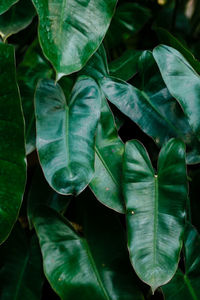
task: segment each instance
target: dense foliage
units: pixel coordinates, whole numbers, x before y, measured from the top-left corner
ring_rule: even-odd
[[[141,299],[200,300],[200,221],[199,223],[200,133],[200,0],[194,0],[75,0],[1,0],[0,6],[0,217],[0,300],[35,300],[44,299],[83,300],[137,300]]]

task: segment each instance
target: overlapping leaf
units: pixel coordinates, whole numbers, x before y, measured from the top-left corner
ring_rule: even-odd
[[[153,292],[158,287],[170,281],[177,269],[182,242],[182,236],[184,228],[185,218],[185,209],[187,197],[187,183],[185,159],[185,148],[182,142],[172,138],[161,150],[158,161],[158,174],[155,173],[147,153],[142,145],[138,141],[134,140],[127,142],[125,149],[124,164],[123,188],[127,211],[128,246],[131,260],[136,272],[143,281],[150,285]]]
[[[0,107],[0,154],[0,243],[2,243],[8,236],[17,218],[21,204],[26,180],[26,166],[25,157],[24,134],[24,124],[21,107],[20,98],[16,81],[15,68],[14,48],[10,45],[0,43]]]
[[[162,76],[172,96],[177,99],[181,106],[184,112],[188,119],[190,125],[199,140],[200,138],[200,121],[199,117],[200,113],[200,77],[188,62],[183,56],[183,55],[176,50],[168,46],[161,45],[155,48],[153,52],[154,57],[157,63],[160,70]]]
[[[32,4],[31,0],[20,0],[20,1],[11,7],[7,12],[2,15],[0,15],[0,35],[4,41],[11,35],[16,33],[25,28],[31,23],[33,18],[35,14],[35,10]]]
[[[99,206],[97,208],[94,204],[95,199],[91,200],[88,206],[88,199],[82,199],[83,206],[81,213],[84,220],[82,229],[84,233],[84,238],[77,233],[69,222],[54,211],[47,208],[40,207],[35,213],[33,220],[40,242],[43,258],[45,274],[54,290],[55,290],[62,300],[73,299],[87,300],[99,299],[114,300],[143,299],[142,294],[136,284],[137,280],[135,277],[129,261],[123,230],[115,215],[111,212]],[[105,248],[105,241],[107,246]]]
[[[42,259],[38,243],[37,236],[35,235],[29,240],[26,236],[25,232],[21,229],[19,224],[16,224],[8,240],[0,248],[0,298],[3,300],[13,299],[18,300],[24,299],[37,300],[41,299],[41,293],[43,281]]]
[[[4,13],[6,11],[14,4],[20,0],[5,0],[7,1],[2,1],[0,4],[0,14]]]
[[[88,185],[94,175],[95,135],[98,122],[100,117],[101,101],[101,94],[96,83],[92,78],[85,77],[78,79],[72,91],[71,98],[66,101],[65,96],[60,86],[51,80],[43,80],[39,82],[36,92],[36,117],[37,139],[37,147],[41,164],[46,178],[50,185],[57,191],[62,194],[78,194]]]
[[[20,89],[20,92],[22,100],[22,105],[25,119],[26,131],[26,153],[29,154],[35,149],[36,145],[35,119],[34,104],[34,95],[37,83],[39,79],[44,78],[49,78],[52,76],[53,72],[49,65],[42,55],[41,50],[36,39],[29,48],[26,53],[23,60],[19,65],[17,69],[17,77]]]
[[[64,75],[72,73],[81,69],[99,46],[109,26],[115,7],[117,0],[86,0],[82,1],[74,0],[55,0],[51,1],[41,0],[33,0],[40,19],[39,32],[40,40],[44,53],[53,65],[57,73],[57,80]]]
[[[166,300],[171,300],[175,299],[180,300],[184,299],[193,300],[198,300],[200,297],[200,288],[199,290],[200,282],[200,256],[199,252],[200,246],[200,238],[197,232],[194,227],[188,224],[185,231],[185,236],[184,240],[185,244],[185,272],[182,272],[179,268],[172,280],[166,285],[162,287],[164,294]]]
[[[113,116],[105,99],[104,99],[102,103],[101,116],[100,121],[98,125],[97,131],[95,151],[95,172],[94,177],[90,183],[90,187],[99,201],[100,201],[105,205],[119,212],[124,213],[124,205],[121,188],[122,162],[122,158],[124,150],[124,146],[121,140],[118,135]]]

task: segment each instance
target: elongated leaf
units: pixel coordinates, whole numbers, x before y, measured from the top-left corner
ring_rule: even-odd
[[[104,209],[95,210],[91,200],[91,208],[90,213],[85,214],[85,210],[83,211],[84,217],[84,233],[85,237],[81,237],[74,229],[69,222],[54,211],[47,208],[40,208],[36,213],[33,220],[40,242],[43,258],[45,274],[51,285],[62,300],[74,299],[87,300],[99,299],[122,300],[143,299],[142,295],[135,283],[135,277],[128,258],[128,254],[122,229],[115,216],[110,211],[107,215]],[[105,220],[102,223],[102,214]]]
[[[41,292],[43,281],[42,260],[37,238],[35,234],[30,240],[26,236],[24,231],[20,227],[17,223],[8,240],[0,248],[0,296],[1,300],[23,300],[21,299],[39,300],[41,297]]]
[[[188,61],[193,68],[199,73],[200,73],[200,62],[197,60],[195,58],[191,52],[177,39],[169,32],[166,29],[162,28],[155,28],[156,33],[158,36],[159,40],[161,43],[172,47],[179,51]]]
[[[14,47],[0,43],[0,81],[1,85],[0,92],[0,146],[1,144],[0,151],[0,244],[7,238],[17,218],[21,204],[26,180],[26,168],[24,142],[24,124],[18,88],[16,82],[15,68]]]
[[[16,33],[25,28],[31,23],[33,18],[35,14],[35,10],[30,0],[20,0],[20,1],[11,7],[5,14],[1,15],[0,16],[0,35],[4,41],[11,35]]]
[[[200,113],[200,78],[199,76],[183,56],[176,50],[168,46],[161,45],[154,49],[153,54],[156,61],[160,70],[162,76],[170,92],[174,98],[176,98],[182,107],[184,112],[186,115],[190,124],[198,139],[200,139],[200,121],[199,117]]]
[[[117,59],[113,61],[109,64],[110,75],[121,79],[126,81],[130,79],[137,73],[138,69],[138,61],[141,54],[141,51],[139,51],[127,50],[122,56]]]
[[[20,0],[5,0],[7,1],[3,0],[0,4],[0,14],[1,14],[8,10],[12,5],[19,1]]]
[[[53,72],[49,65],[42,55],[37,39],[31,45],[27,51],[23,60],[19,65],[17,69],[17,75],[22,101],[23,110],[25,118],[26,132],[26,154],[30,154],[34,150],[36,146],[36,134],[35,124],[34,101],[34,95],[37,83],[39,79],[44,78],[49,78],[52,76]]]
[[[200,297],[200,288],[199,290],[200,282],[200,256],[199,252],[200,246],[200,238],[195,228],[188,224],[185,233],[185,274],[179,269],[176,274],[170,282],[166,285],[162,287],[164,294],[166,300],[171,300],[175,299],[180,300],[184,299],[193,300],[198,300]]]
[[[127,211],[128,243],[131,260],[136,272],[142,280],[151,286],[153,292],[160,286],[167,283],[174,275],[178,266],[179,256],[182,244],[182,236],[184,227],[185,215],[185,209],[187,197],[187,183],[184,144],[180,141],[172,139],[162,148],[159,156],[158,165],[158,173],[156,176],[147,153],[143,146],[138,141],[134,140],[127,143],[125,148],[124,165],[123,188]]]
[[[88,77],[83,77],[78,80],[75,85],[71,95],[71,99],[66,100],[63,92],[60,86],[51,80],[43,80],[39,82],[36,92],[36,117],[37,139],[37,147],[41,164],[46,178],[49,184],[58,192],[62,194],[78,194],[89,184],[94,174],[94,149],[95,135],[98,121],[100,116],[101,100],[101,94],[95,81]]]
[[[90,187],[99,201],[100,201],[105,205],[119,212],[124,213],[124,206],[121,188],[122,162],[122,157],[124,150],[124,146],[121,140],[118,135],[114,121],[113,116],[105,99],[102,105],[101,116],[97,131],[95,151],[95,172],[94,177],[90,183]]]
[[[43,0],[33,0],[40,19],[39,33],[41,45],[46,56],[52,63],[57,73],[57,79],[66,74],[72,73],[81,69],[99,46],[107,30],[113,14],[117,0],[86,0],[82,1],[74,0],[58,0],[49,1]]]

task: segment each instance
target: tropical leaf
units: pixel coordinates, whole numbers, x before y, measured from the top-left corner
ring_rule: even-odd
[[[45,55],[53,65],[57,73],[57,80],[63,76],[79,70],[85,65],[87,61],[97,49],[101,43],[110,23],[115,7],[117,0],[86,0],[82,1],[74,0],[58,0],[49,1],[43,0],[33,0],[40,19],[39,34],[41,46]]]
[[[183,142],[179,141],[175,139],[171,139],[168,143],[164,145],[160,153],[158,161],[158,174],[155,173],[145,148],[136,140],[128,141],[125,147],[123,184],[123,188],[127,212],[128,246],[132,263],[136,272],[140,278],[142,280],[151,286],[153,292],[160,286],[165,284],[171,280],[177,270],[180,252],[182,245],[182,238],[185,221],[185,211],[187,196],[187,181],[185,159],[185,148]]]
[[[0,298],[3,300],[7,300],[12,299],[19,300],[23,299],[38,300],[41,298],[41,293],[43,281],[42,259],[37,238],[34,234],[29,241],[24,231],[19,224],[16,224],[9,238],[0,248]]]
[[[101,94],[96,83],[92,78],[86,77],[80,77],[77,81],[73,89],[70,99],[66,99],[61,87],[52,80],[43,80],[39,82],[36,92],[36,115],[37,141],[37,147],[41,164],[46,178],[51,187],[61,194],[78,194],[88,185],[94,175],[95,135],[98,122],[100,117],[101,101]]]
[[[2,14],[6,11],[14,4],[20,0],[5,0],[7,1],[2,1],[0,4],[0,14]]]
[[[95,206],[95,199],[91,199],[88,206],[88,199],[84,199],[84,204],[81,213],[83,220],[83,228],[78,230],[84,230],[84,237],[77,233],[69,222],[54,211],[46,207],[38,209],[35,213],[33,220],[40,243],[43,257],[44,269],[46,275],[52,287],[62,300],[73,299],[87,300],[94,299],[107,299],[124,300],[133,299],[144,299],[139,289],[136,284],[137,280],[131,267],[126,246],[124,233],[121,226],[116,217],[111,211],[107,210],[103,207]],[[105,248],[105,240],[108,244]]]
[[[17,77],[19,85],[22,102],[22,105],[25,119],[26,135],[26,154],[30,154],[35,149],[36,145],[36,134],[35,123],[34,100],[34,95],[37,83],[39,79],[45,78],[49,78],[53,75],[53,71],[50,66],[42,55],[37,39],[31,45],[27,51],[22,61],[19,65],[17,69]]]
[[[200,123],[199,119],[200,111],[200,77],[183,56],[176,50],[168,46],[160,45],[154,49],[153,54],[156,61],[160,70],[163,79],[171,94],[180,104],[184,112],[188,119],[189,124],[199,140],[200,138]]]
[[[121,188],[122,164],[122,158],[124,150],[124,145],[118,135],[113,116],[111,111],[105,99],[102,102],[101,116],[100,121],[98,125],[97,132],[95,150],[95,172],[94,177],[90,183],[90,187],[99,201],[105,205],[119,212],[124,213],[124,205]]]
[[[0,80],[1,84],[0,95],[0,146],[1,144],[0,151],[0,245],[7,238],[17,218],[21,204],[25,186],[26,178],[26,170],[24,138],[24,124],[21,105],[20,98],[16,81],[14,49],[13,46],[0,43]]]
[[[20,31],[25,28],[31,23],[33,18],[35,15],[35,10],[30,0],[20,0],[20,1],[11,7],[7,12],[2,15],[0,15],[0,35],[5,43],[8,37]]]
[[[175,275],[170,282],[166,285],[162,287],[164,294],[166,300],[170,300],[175,299],[180,300],[184,299],[193,300],[198,300],[200,297],[200,292],[199,288],[200,284],[200,256],[199,252],[200,246],[200,238],[197,231],[195,229],[191,224],[187,224],[185,232],[184,242],[185,254],[185,272],[182,272],[179,268]]]

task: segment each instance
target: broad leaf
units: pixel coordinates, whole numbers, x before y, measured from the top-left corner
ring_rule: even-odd
[[[26,170],[24,138],[24,123],[23,119],[19,93],[16,81],[15,66],[14,49],[12,46],[0,43],[0,80],[1,84],[0,93],[0,146],[1,144],[0,151],[0,244],[7,238],[17,218],[21,204],[26,180]]]
[[[176,271],[178,264],[180,251],[182,246],[182,238],[185,220],[185,209],[187,197],[187,182],[184,144],[180,141],[172,139],[161,149],[158,161],[158,174],[155,173],[145,148],[136,140],[128,141],[125,147],[123,182],[123,188],[127,211],[128,245],[130,253],[130,257],[135,270],[141,280],[142,280],[151,286],[153,292],[160,286],[166,284],[172,278]]]
[[[72,73],[81,69],[100,45],[109,26],[115,7],[117,0],[86,0],[82,1],[74,0],[55,0],[51,1],[47,0],[33,0],[39,16],[40,21],[39,30],[39,34],[41,45],[45,55],[53,65],[57,73],[57,80],[64,75]]]
[[[200,282],[200,256],[199,252],[200,246],[200,237],[194,227],[193,228],[189,223],[186,228],[185,235],[185,271],[184,273],[179,269],[173,278],[170,283],[162,287],[164,294],[166,300],[171,300],[175,299],[180,300],[185,299],[192,300],[196,300],[200,299],[200,288],[199,290]]]
[[[78,79],[72,91],[71,98],[66,100],[65,96],[60,86],[51,80],[43,80],[39,82],[36,92],[36,109],[37,147],[41,164],[46,178],[49,184],[58,192],[62,194],[78,194],[88,185],[94,175],[95,135],[98,121],[100,117],[101,101],[101,94],[96,83],[92,78],[85,77]]]
[[[20,228],[19,224],[16,224],[9,238],[0,248],[0,299],[3,300],[23,300],[21,299],[39,300],[41,297],[41,293],[43,281],[43,277],[42,262],[41,255],[38,243],[37,236],[35,235],[29,240],[26,235],[24,231]]]
[[[164,81],[173,97],[177,99],[187,117],[190,124],[198,139],[200,139],[200,123],[199,119],[200,111],[200,77],[183,56],[176,50],[168,46],[161,45],[155,48],[153,52],[154,57],[157,63]]]
[[[103,100],[101,112],[101,116],[100,121],[98,125],[96,138],[95,155],[95,172],[94,177],[90,183],[90,187],[99,201],[100,201],[105,205],[119,212],[124,213],[124,206],[121,188],[122,162],[122,157],[124,150],[124,146],[121,140],[118,135],[113,116],[106,101],[107,100]]]
[[[84,237],[80,236],[75,230],[69,222],[54,211],[46,207],[38,209],[33,219],[35,228],[39,238],[43,257],[44,269],[46,276],[52,287],[63,300],[73,299],[88,300],[98,299],[99,300],[121,300],[144,299],[136,284],[137,282],[130,264],[123,231],[121,225],[111,211],[106,212],[104,207],[96,209],[94,205],[94,199],[91,200],[91,207],[84,203],[83,207],[87,206],[81,213],[84,219],[83,232],[84,230]]]
[[[20,1],[11,7],[5,14],[1,15],[0,16],[0,35],[2,38],[5,42],[7,38],[13,34],[14,34],[25,28],[31,23],[33,18],[35,15],[35,10],[30,0],[20,0]]]
[[[200,62],[197,60],[195,58],[191,52],[177,39],[169,32],[163,28],[155,28],[156,33],[158,36],[159,40],[161,43],[172,47],[179,51],[188,61],[193,68],[199,73],[200,73]]]
[[[122,56],[117,59],[113,61],[109,64],[109,69],[111,76],[113,76],[122,79],[126,81],[130,79],[137,73],[138,69],[138,61],[141,54],[141,51],[129,50],[127,50]]]
[[[34,150],[36,146],[35,118],[34,107],[34,96],[36,85],[39,79],[44,78],[49,78],[53,75],[53,71],[50,66],[42,55],[39,45],[37,40],[32,43],[32,44],[27,51],[22,62],[19,65],[17,69],[17,76],[21,95],[22,101],[22,105],[25,119],[26,131],[26,154],[30,154]]]
[[[0,14],[2,14],[6,11],[14,4],[20,0],[2,0],[2,2],[0,4]]]

